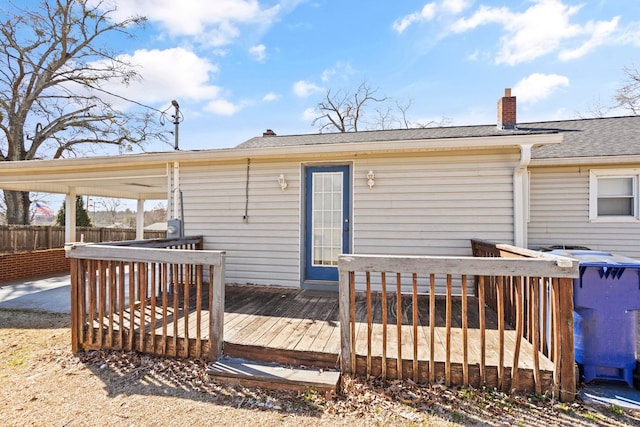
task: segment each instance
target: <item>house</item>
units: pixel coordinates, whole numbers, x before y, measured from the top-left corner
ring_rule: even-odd
[[[533,123],[516,122],[516,100],[508,89],[498,103],[498,125],[485,125],[280,136],[271,131],[229,149],[141,154],[107,157],[0,163],[0,188],[63,193],[72,198],[77,194],[143,200],[167,198],[169,217],[181,219],[186,235],[204,235],[204,248],[227,252],[226,282],[246,283],[332,290],[337,280],[336,260],[339,253],[406,255],[470,255],[469,238],[487,239],[533,248],[555,245],[578,245],[640,258],[640,248],[635,244],[640,236],[638,182],[640,175],[640,117],[621,117]],[[66,241],[76,241],[70,229]]]
[[[444,376],[447,384],[493,384],[506,388],[523,384],[540,392],[548,386],[572,400],[575,382],[572,318],[571,279],[578,274],[575,260],[544,257],[521,246],[579,243],[617,251],[625,249],[615,234],[596,241],[606,220],[617,220],[614,228],[632,235],[638,208],[622,209],[638,197],[612,191],[636,179],[627,152],[603,159],[586,157],[584,165],[570,156],[587,152],[579,143],[593,144],[607,139],[608,123],[638,123],[638,117],[530,124],[516,123],[516,99],[507,91],[498,102],[498,125],[389,130],[350,133],[278,136],[271,131],[229,149],[125,155],[111,157],[46,160],[0,164],[0,189],[65,193],[67,224],[73,224],[76,195],[138,199],[137,233],[142,238],[144,200],[168,199],[168,234],[188,234],[189,245],[203,251],[169,252],[164,248],[181,249],[184,243],[173,240],[72,247],[72,337],[74,349],[121,348],[165,354],[215,358],[233,352],[271,358],[293,350],[293,359],[300,363],[300,351],[256,343],[266,335],[292,338],[304,332],[276,330],[274,325],[302,325],[306,337],[315,344],[318,330],[304,325],[313,324],[325,331],[322,350],[303,350],[308,355],[321,355],[334,363],[339,358],[343,372],[408,375],[416,380]],[[226,317],[225,284],[256,284],[272,292],[271,302],[286,299],[276,286],[302,289],[341,291],[331,310],[339,310],[339,320],[322,311],[320,317],[308,319],[308,313],[279,317],[280,304],[267,304],[259,298],[252,307],[268,308],[269,319],[259,316],[250,331],[222,333]],[[520,246],[508,250],[519,259],[471,258],[470,239],[486,239]],[[582,234],[563,227],[561,236],[549,232],[571,208],[576,218],[586,214]],[[390,328],[397,332],[392,349],[374,355],[370,346],[375,329],[383,337]],[[381,322],[373,322],[371,284],[381,289]],[[595,217],[589,221],[589,179],[597,186]],[[356,291],[365,290],[368,319],[356,305]],[[386,271],[394,271],[394,289],[385,294]],[[460,294],[459,304],[454,327],[452,293]],[[124,321],[129,315],[150,321],[148,326]],[[582,181],[582,193],[566,185],[565,180]],[[411,298],[412,316],[402,312],[406,298]],[[468,317],[477,321],[470,336],[466,334]],[[560,190],[556,199],[544,200],[554,186]],[[75,242],[74,227],[67,227],[67,242]],[[538,314],[553,311],[548,322],[541,322]],[[528,316],[526,331],[515,315]],[[239,297],[241,315],[246,314],[245,297]],[[323,306],[307,299],[306,310]],[[405,363],[411,341],[413,364]],[[430,309],[426,321],[418,306]],[[370,269],[377,274],[373,284],[369,282]],[[579,126],[593,124],[588,134]],[[557,200],[556,214],[548,207]],[[444,308],[436,320],[436,306]],[[386,307],[396,301],[387,317]],[[623,167],[625,175],[611,171]],[[392,255],[423,255],[400,258]],[[413,328],[404,323],[410,317]]]
[[[640,247],[637,243],[640,236],[640,203],[639,199],[640,151],[640,117],[632,116],[523,124],[519,128],[550,129],[563,136],[563,142],[555,146],[533,147],[531,161],[528,167],[529,177],[528,235],[527,246],[536,248],[552,245],[566,245],[585,246],[591,249],[614,252],[634,258],[640,259]]]

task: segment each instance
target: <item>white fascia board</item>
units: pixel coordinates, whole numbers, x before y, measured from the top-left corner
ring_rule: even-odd
[[[623,155],[619,156],[603,156],[560,158],[531,159],[529,167],[548,166],[563,166],[586,165],[604,165],[625,164],[640,163],[640,155]]]
[[[229,161],[251,158],[286,158],[304,155],[320,155],[329,156],[337,154],[375,154],[411,152],[442,151],[507,147],[518,147],[524,144],[539,145],[554,144],[562,142],[562,134],[548,134],[514,135],[483,137],[451,138],[416,140],[378,141],[304,145],[241,149],[231,148],[196,151],[179,151],[111,156],[65,159],[0,162],[0,177],[14,174],[18,169],[20,176],[31,169],[35,172],[63,172],[67,171],[115,169],[122,170],[133,170],[140,167],[161,166],[174,162],[206,162]]]

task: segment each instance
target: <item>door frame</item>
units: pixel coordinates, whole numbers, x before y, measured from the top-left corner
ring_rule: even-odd
[[[351,253],[353,242],[353,223],[352,216],[353,194],[353,165],[349,162],[336,163],[308,164],[302,165],[302,176],[304,180],[302,188],[303,193],[301,199],[303,217],[301,223],[301,236],[302,240],[301,263],[302,268],[301,275],[302,279],[301,284],[303,289],[308,289],[324,291],[337,291],[338,278],[336,265],[335,270],[336,274],[332,278],[320,277],[310,277],[309,267],[312,254],[311,243],[311,214],[310,210],[311,204],[311,175],[316,172],[327,172],[340,171],[346,173],[343,177],[342,218],[343,223],[342,244],[342,253]],[[348,231],[344,230],[345,219],[348,219]]]

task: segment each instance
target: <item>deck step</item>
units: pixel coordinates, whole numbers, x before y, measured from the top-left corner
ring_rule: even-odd
[[[207,372],[217,380],[226,383],[237,383],[245,386],[266,388],[270,389],[304,391],[311,389],[324,393],[336,391],[340,377],[340,372],[331,370],[314,369],[290,367],[272,363],[259,362],[236,358],[223,358],[207,367]]]

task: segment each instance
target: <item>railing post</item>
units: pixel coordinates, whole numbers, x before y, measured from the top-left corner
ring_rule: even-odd
[[[576,392],[575,359],[574,349],[573,286],[573,280],[570,278],[561,278],[554,281],[558,288],[556,290],[559,295],[558,324],[560,341],[555,344],[560,346],[560,358],[554,362],[559,365],[559,374],[560,400],[565,402],[574,400]]]
[[[352,373],[355,367],[351,366],[351,342],[352,340],[350,324],[350,279],[349,281],[350,274],[347,270],[339,269],[339,315],[341,339],[341,343],[340,364],[342,373]]]
[[[70,293],[71,325],[71,331],[72,351],[74,354],[79,352],[79,329],[81,326],[81,319],[79,319],[78,306],[77,308],[78,300],[78,265],[81,261],[78,259],[71,259],[70,266],[71,289]]]
[[[225,298],[225,254],[223,253],[220,258],[220,266],[210,266],[209,269],[214,269],[213,280],[211,287],[210,314],[211,318],[210,331],[211,361],[217,361],[222,353],[223,341],[223,337]]]

